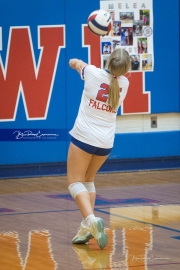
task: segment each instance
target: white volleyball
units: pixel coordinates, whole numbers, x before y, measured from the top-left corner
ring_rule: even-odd
[[[105,10],[99,9],[100,10],[96,10],[91,13],[88,18],[88,26],[91,31],[95,34],[100,36],[109,35],[107,34],[111,31],[112,25],[112,18],[109,12]]]

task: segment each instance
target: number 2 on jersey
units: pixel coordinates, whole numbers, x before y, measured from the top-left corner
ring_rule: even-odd
[[[106,102],[108,98],[108,93],[109,85],[105,83],[103,83],[100,85],[101,89],[101,90],[98,91],[96,99],[103,102]]]
[[[105,83],[103,83],[100,85],[101,89],[101,90],[98,91],[96,99],[97,100],[104,102],[106,102],[108,98],[108,95],[109,85]],[[122,88],[120,88],[120,93],[122,90]]]

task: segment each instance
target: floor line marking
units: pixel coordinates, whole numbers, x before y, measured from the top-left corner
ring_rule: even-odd
[[[29,212],[15,213],[13,213],[9,214],[11,213],[6,214],[8,213],[4,214],[0,214],[0,216],[6,216],[11,215],[9,216],[16,215],[21,215],[36,214],[40,214],[53,213],[64,212],[79,211],[79,209],[75,209],[69,210],[65,209],[67,210],[50,210],[46,211],[34,212]]]

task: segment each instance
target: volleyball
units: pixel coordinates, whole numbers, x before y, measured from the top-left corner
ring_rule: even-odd
[[[112,27],[112,19],[110,13],[108,11],[101,9],[97,10],[96,10],[91,13],[88,18],[88,26],[91,31],[95,34],[101,36],[109,35],[108,34]]]

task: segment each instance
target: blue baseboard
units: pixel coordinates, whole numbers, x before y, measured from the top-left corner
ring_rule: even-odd
[[[171,157],[151,158],[147,158],[127,159],[114,159],[109,160],[101,167],[100,172],[121,172],[134,171],[153,170],[165,170],[176,169],[180,169],[180,156],[176,157]]]
[[[175,157],[166,157],[146,159],[142,158],[143,159],[111,159],[106,161],[100,169],[98,173],[103,173],[126,172],[140,171],[151,170],[163,170],[180,169],[180,156]],[[24,178],[36,177],[51,176],[66,175],[67,173],[66,165],[65,161],[64,163],[50,163],[36,164],[14,165],[6,165],[0,166],[0,179]]]

